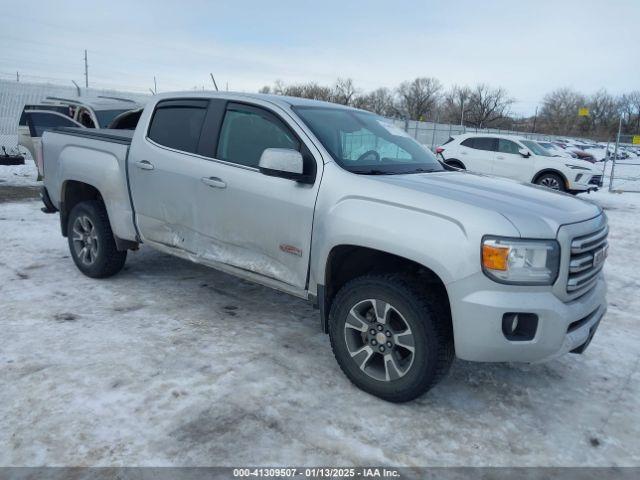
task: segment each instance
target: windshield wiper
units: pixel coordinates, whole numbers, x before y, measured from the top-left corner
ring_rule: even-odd
[[[417,168],[410,172],[408,173],[430,173],[434,172],[441,171],[440,169],[429,169],[421,168]]]
[[[393,175],[396,173],[381,170],[377,169],[371,169],[369,170],[351,170],[352,172],[357,174],[372,175]]]

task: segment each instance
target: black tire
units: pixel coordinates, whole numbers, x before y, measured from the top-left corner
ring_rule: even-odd
[[[558,191],[565,192],[566,190],[566,186],[563,178],[559,174],[553,173],[544,173],[537,178],[535,182],[538,185]]]
[[[449,310],[438,295],[420,288],[415,280],[401,275],[373,275],[358,278],[349,282],[341,288],[332,303],[329,319],[329,332],[333,352],[340,367],[353,384],[364,391],[391,402],[404,402],[412,400],[428,391],[447,373],[454,357],[453,338]],[[369,361],[358,362],[359,355],[353,356],[351,352],[358,348],[348,345],[363,336],[363,345],[368,345],[372,348],[380,348],[380,344],[374,342],[372,338],[364,339],[365,334],[345,327],[350,311],[368,303],[369,299],[385,302],[391,306],[389,315],[399,317],[388,321],[389,325],[400,318],[409,326],[413,337],[414,352],[411,360],[403,359],[408,365],[400,378],[389,379],[387,357],[376,351],[377,361],[372,354]],[[387,354],[397,355],[408,352],[396,344]],[[364,329],[371,333],[379,324],[374,322]],[[371,375],[382,375],[382,369],[386,372],[387,378],[375,378]],[[372,307],[369,314],[377,308]],[[396,374],[401,371],[394,368]],[[352,316],[349,323],[353,324]]]
[[[449,160],[445,161],[446,164],[454,168],[462,170],[466,170],[465,166],[459,161],[454,159],[455,160]]]
[[[91,278],[103,278],[113,276],[123,268],[127,255],[127,251],[118,251],[116,245],[106,210],[101,201],[92,200],[78,203],[71,211],[68,218],[67,231],[69,247],[73,260],[80,271]],[[90,240],[80,241],[78,233],[74,229],[75,225],[82,233],[86,230],[93,232],[94,243]],[[83,246],[87,246],[89,243],[92,247],[88,249],[94,253],[90,254],[85,252],[84,257],[81,251]],[[82,224],[88,222],[94,229],[85,229]]]

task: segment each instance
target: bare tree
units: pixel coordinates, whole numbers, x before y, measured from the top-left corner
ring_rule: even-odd
[[[386,88],[379,88],[365,95],[358,96],[354,99],[353,106],[385,116],[393,116],[397,114],[397,108],[392,93]]]
[[[443,106],[443,121],[455,124],[460,124],[465,117],[470,105],[471,89],[466,86],[460,87],[455,85],[444,95]]]
[[[485,84],[479,84],[471,90],[469,101],[469,106],[465,109],[466,117],[466,123],[479,128],[488,127],[501,121],[508,117],[510,113],[509,109],[514,100],[508,96],[507,91],[500,87],[493,88]]]
[[[627,94],[623,94],[620,98],[619,103],[620,114],[623,116],[625,123],[625,133],[633,133],[640,134],[640,91],[633,91]]]
[[[577,133],[578,118],[578,112],[579,108],[586,106],[586,99],[583,95],[569,88],[560,88],[545,95],[540,113],[540,117],[543,128],[545,132],[554,134],[571,135]]]
[[[333,102],[345,105],[350,105],[352,104],[357,93],[357,91],[351,79],[345,79],[339,78],[336,83],[333,89]]]
[[[589,109],[589,115],[587,123],[588,127],[586,131],[600,137],[606,137],[615,132],[617,128],[617,124],[620,114],[620,102],[611,95],[606,90],[602,89],[589,97],[587,105]]]
[[[426,119],[427,115],[435,110],[438,104],[442,87],[441,83],[437,79],[429,77],[420,77],[408,82],[404,82],[397,88],[397,92],[399,99],[399,108],[402,114],[413,120],[422,120]]]

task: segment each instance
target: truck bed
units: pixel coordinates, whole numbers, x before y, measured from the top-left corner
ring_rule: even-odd
[[[113,232],[119,238],[125,240],[135,240],[136,234],[133,219],[133,211],[128,190],[127,169],[127,159],[134,131],[123,130],[71,128],[67,127],[46,131],[42,138],[44,166],[44,185],[55,208],[60,209],[63,198],[65,182],[71,181],[91,185],[103,197]]]
[[[104,129],[91,129],[68,127],[60,127],[51,131],[68,135],[71,135],[117,143],[128,145],[130,145],[135,130]]]

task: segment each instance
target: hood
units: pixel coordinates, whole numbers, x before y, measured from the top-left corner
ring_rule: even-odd
[[[436,196],[475,207],[497,212],[507,218],[520,233],[523,238],[554,238],[561,225],[582,222],[600,215],[602,211],[599,206],[567,194],[553,191],[546,188],[467,172],[439,172],[435,173],[379,176],[374,179],[399,187]]]

